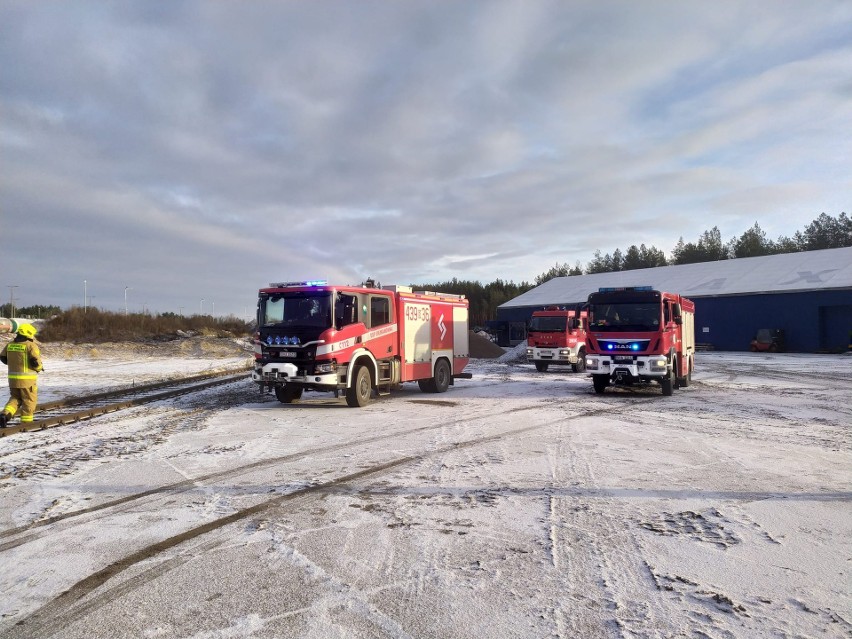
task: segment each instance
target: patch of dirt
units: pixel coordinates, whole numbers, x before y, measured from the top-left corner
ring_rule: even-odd
[[[470,330],[469,335],[469,340],[470,354],[471,358],[480,359],[495,359],[504,355],[506,351],[498,345]]]
[[[143,342],[112,342],[98,343],[38,342],[42,353],[49,358],[79,359],[83,358],[100,359],[125,358],[129,355],[156,357],[235,357],[252,354],[254,346],[251,338],[196,336],[189,336],[166,340],[151,340]],[[505,355],[507,350],[470,330],[469,335],[470,357],[477,359],[496,359]]]
[[[183,357],[230,358],[250,355],[253,351],[254,346],[251,338],[193,336],[165,341],[86,343],[79,344],[71,343],[39,343],[40,349],[46,358],[54,357],[64,359],[123,359],[129,356],[158,357]]]

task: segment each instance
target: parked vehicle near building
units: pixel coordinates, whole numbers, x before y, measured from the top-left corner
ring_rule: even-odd
[[[574,372],[585,372],[586,332],[587,312],[555,307],[550,307],[545,309],[533,312],[527,334],[527,358],[539,372],[546,372],[550,365],[570,365]]]
[[[636,287],[603,288],[589,295],[586,367],[592,378],[595,391],[602,394],[609,385],[630,385],[658,383],[664,396],[671,396],[675,388],[689,386],[695,359],[694,303],[678,294],[657,291],[648,286]]]

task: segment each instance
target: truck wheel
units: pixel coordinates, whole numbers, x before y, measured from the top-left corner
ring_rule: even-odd
[[[549,364],[546,362],[535,362],[535,366],[537,371],[540,372],[546,372],[548,369]]]
[[[436,364],[434,374],[434,392],[439,393],[446,392],[449,386],[451,377],[451,373],[449,365],[445,359],[441,359]]]
[[[274,390],[276,397],[279,402],[286,404],[292,403],[301,398],[303,390],[302,386],[297,386],[288,383],[283,386],[276,386]]]
[[[585,359],[585,349],[581,348],[578,353],[578,359],[576,363],[572,365],[572,370],[576,373],[580,373],[585,372],[586,368]]]
[[[350,407],[363,407],[370,403],[372,390],[372,386],[371,375],[368,367],[363,365],[356,368],[352,385],[346,389],[345,394],[347,405]]]
[[[437,391],[434,385],[434,378],[424,379],[418,380],[418,385],[421,391],[425,393],[433,393],[437,392]]]
[[[691,382],[691,378],[690,361],[687,357],[686,364],[686,374],[682,377],[678,377],[677,384],[679,388],[685,388],[689,386]],[[681,368],[680,365],[681,363],[679,358],[679,372]]]
[[[663,396],[672,396],[674,388],[674,379],[675,375],[674,371],[670,371],[666,377],[660,379],[660,383],[662,390]]]
[[[609,385],[609,379],[608,375],[592,375],[594,389],[597,394],[602,394]]]

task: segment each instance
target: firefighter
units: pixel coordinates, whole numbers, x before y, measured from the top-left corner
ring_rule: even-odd
[[[18,329],[16,338],[4,347],[0,353],[0,361],[8,367],[8,381],[10,389],[10,398],[0,415],[0,428],[5,428],[7,423],[15,414],[20,406],[22,423],[32,422],[37,402],[37,375],[43,368],[40,351],[35,341],[37,330],[32,324],[23,324]]]

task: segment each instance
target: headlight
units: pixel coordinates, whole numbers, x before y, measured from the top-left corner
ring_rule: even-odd
[[[596,370],[598,369],[598,360],[595,358],[587,358],[586,361],[586,367],[587,369]]]
[[[651,359],[649,363],[651,371],[662,371],[666,370],[668,362],[665,358],[658,358],[656,359]]]
[[[315,373],[331,373],[335,372],[337,366],[335,362],[326,362],[322,363],[318,363],[315,368]]]
[[[568,356],[570,353],[570,351],[568,350],[560,350],[559,352],[560,356]]]
[[[528,348],[526,351],[527,357],[532,357],[533,355],[533,349]]]

